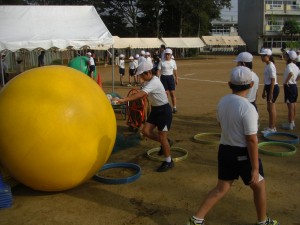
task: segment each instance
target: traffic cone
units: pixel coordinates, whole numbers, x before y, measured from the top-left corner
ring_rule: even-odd
[[[98,76],[97,74],[98,78],[97,81],[98,85],[102,88],[102,82],[100,72],[98,72]]]

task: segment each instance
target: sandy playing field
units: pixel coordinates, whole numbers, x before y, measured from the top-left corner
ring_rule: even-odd
[[[178,104],[178,113],[174,115],[172,126],[169,136],[175,142],[174,146],[186,149],[188,153],[188,159],[176,163],[173,169],[165,173],[154,172],[160,163],[146,158],[146,151],[160,145],[148,139],[139,139],[138,135],[128,131],[125,120],[116,112],[118,127],[118,148],[109,158],[108,162],[132,162],[141,166],[142,170],[141,177],[133,183],[114,185],[110,185],[91,180],[71,190],[57,193],[46,193],[32,190],[21,185],[17,186],[13,189],[14,202],[11,208],[0,210],[0,225],[154,225],[183,225],[196,210],[207,192],[217,183],[217,145],[210,145],[193,142],[193,136],[199,133],[212,132],[220,132],[215,117],[215,111],[217,103],[222,96],[230,92],[227,83],[229,79],[230,70],[235,66],[234,56],[210,56],[195,60],[177,60],[178,70],[180,78],[176,93]],[[278,219],[282,225],[300,225],[300,158],[299,152],[292,156],[282,157],[260,155],[263,162],[267,187],[267,193],[268,213],[270,217]],[[209,214],[206,219],[208,225],[250,225],[257,221],[250,188],[243,185],[242,181],[238,180],[234,184],[230,192]],[[257,104],[260,116],[260,129],[267,127],[268,117],[265,101],[261,97],[262,85],[260,85]],[[277,110],[278,116],[277,126],[279,131],[283,131],[280,127],[280,123],[287,121],[287,108],[283,101],[283,88],[277,101]],[[111,67],[100,66],[99,70],[102,78],[103,88],[106,93],[112,92]],[[115,91],[122,96],[127,95],[131,87],[120,87],[117,67],[115,67]],[[256,55],[254,62],[254,71],[259,75],[261,84],[264,65]],[[277,59],[278,82],[282,84],[282,76],[285,65],[284,61]],[[299,135],[300,119],[296,118],[296,128],[292,133]],[[259,140],[263,142],[263,137],[259,133]]]

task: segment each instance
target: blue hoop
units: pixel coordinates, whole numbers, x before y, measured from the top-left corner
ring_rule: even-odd
[[[299,137],[296,135],[290,133],[282,132],[268,132],[264,134],[264,138],[269,141],[279,142],[283,142],[286,143],[295,144],[299,143]],[[279,140],[270,138],[273,136],[284,136],[294,138],[291,140]]]
[[[110,178],[98,175],[99,174],[94,175],[94,179],[100,182],[108,184],[121,184],[130,183],[136,180],[140,177],[141,173],[141,167],[136,164],[132,163],[107,163],[109,164],[105,164],[99,171],[100,172],[108,169],[119,168],[128,168],[136,170],[136,174],[135,174],[132,176],[124,178]]]

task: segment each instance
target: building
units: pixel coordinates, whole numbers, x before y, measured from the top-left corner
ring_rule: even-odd
[[[221,14],[219,19],[215,19],[211,21],[211,27],[210,35],[215,36],[237,36],[238,34],[238,30],[237,32],[238,26],[238,17],[237,12],[238,8],[237,7],[238,3],[237,0],[231,0],[231,8],[224,8],[221,10]]]
[[[216,19],[211,21],[212,28],[211,29],[210,35],[215,36],[237,36],[238,34],[237,27],[238,29],[238,23],[237,21],[233,21],[227,20],[220,18],[222,19]]]
[[[261,48],[271,48],[275,54],[280,54],[282,48],[287,42],[296,41],[300,42],[300,35],[298,34],[292,37],[283,33],[282,31],[285,21],[292,20],[296,20],[300,25],[300,0],[245,0],[239,1],[238,8],[238,28],[239,34],[247,44],[247,51],[254,53],[259,52]]]

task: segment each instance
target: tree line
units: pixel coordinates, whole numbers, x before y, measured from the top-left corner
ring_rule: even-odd
[[[225,7],[230,8],[231,6],[230,0],[149,0],[0,0],[0,5],[93,5],[96,9],[112,35],[123,37],[195,37],[209,34],[210,28],[210,20],[220,17],[220,10]]]

